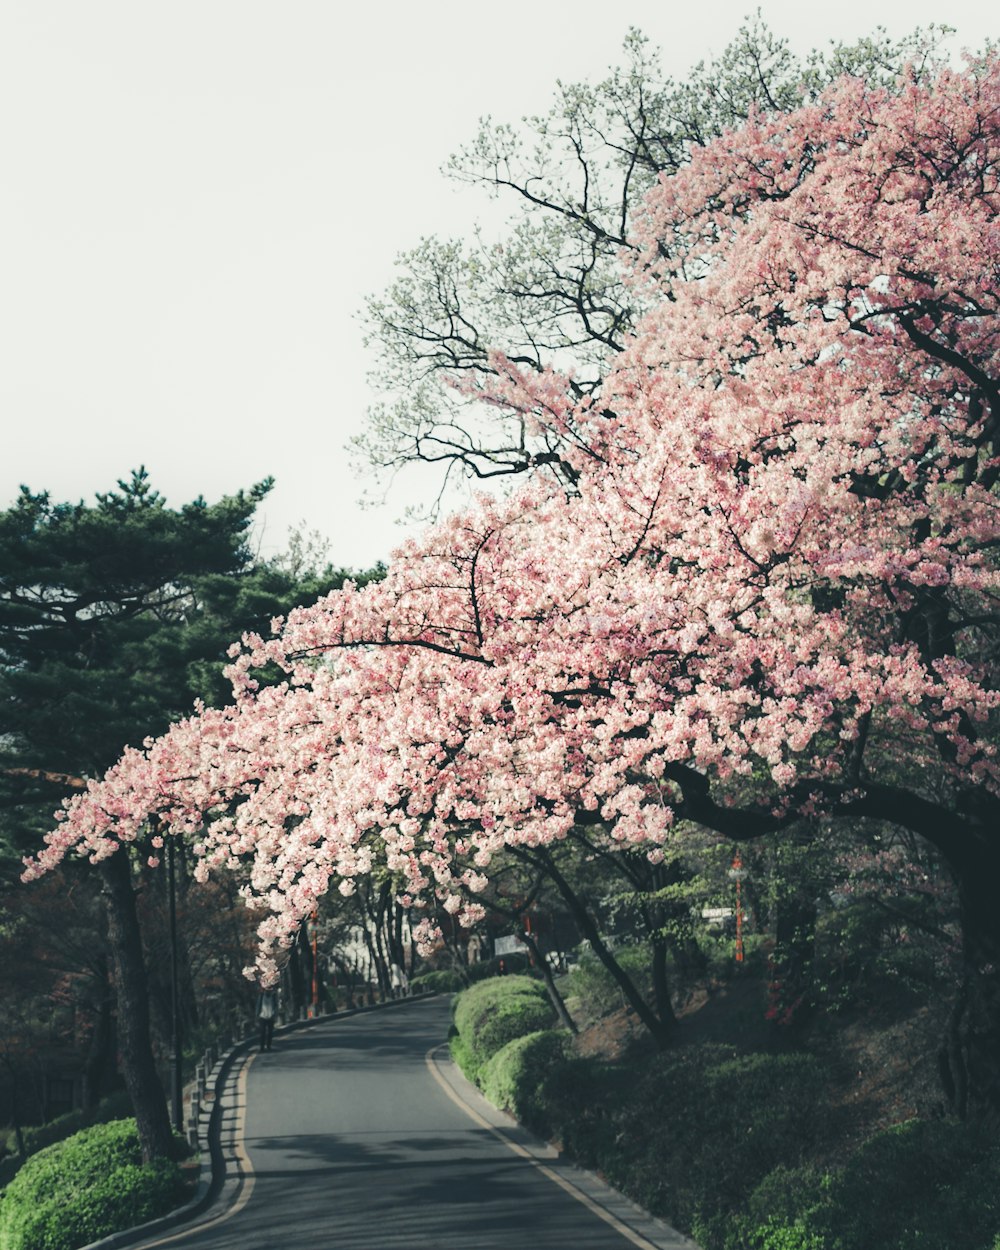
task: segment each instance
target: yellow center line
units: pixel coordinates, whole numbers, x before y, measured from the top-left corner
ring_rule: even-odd
[[[630,1228],[569,1181],[548,1167],[529,1151],[509,1138],[502,1130],[491,1124],[474,1109],[466,1104],[441,1075],[433,1058],[434,1053],[439,1047],[435,1046],[425,1054],[425,1063],[434,1078],[450,1099],[468,1115],[474,1122],[489,1132],[515,1154],[527,1160],[541,1173],[641,1250],[660,1250],[656,1246]]]

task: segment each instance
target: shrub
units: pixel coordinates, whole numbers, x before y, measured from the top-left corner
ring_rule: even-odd
[[[478,1080],[483,1065],[498,1051],[515,1038],[549,1027],[554,1021],[554,1013],[541,983],[525,976],[505,976],[483,981],[462,992],[456,999],[453,1009],[454,1026],[461,1040],[458,1062],[469,1079]]]
[[[860,1148],[844,1168],[831,1179],[823,1201],[810,1216],[810,1224],[822,1232],[835,1231],[843,1250],[865,1250],[874,1244],[889,1250],[937,1250],[946,1244],[950,1250],[983,1250],[1000,1226],[1000,1148],[967,1125],[955,1122],[910,1120],[879,1133]]]
[[[452,1058],[469,1081],[475,1083],[476,1079],[476,1068],[470,1046],[465,1038],[453,1028],[449,1038],[449,1047]]]
[[[455,971],[447,969],[426,972],[412,978],[410,982],[410,988],[412,993],[429,992],[449,993],[460,991],[464,984],[460,975]]]
[[[515,1039],[508,1043],[485,1063],[480,1072],[480,1084],[486,1097],[497,1107],[509,1111],[521,1122],[545,1135],[550,1131],[551,1121],[545,1087],[555,1069],[566,1062],[570,1036],[565,1030],[540,1030]]]
[[[829,1175],[812,1168],[776,1168],[750,1196],[746,1214],[738,1222],[728,1238],[715,1243],[724,1250],[850,1250],[941,1250],[986,1250],[1000,1225],[1000,1149],[968,1126],[953,1122],[912,1120],[883,1131],[861,1146],[843,1167]]]
[[[710,1250],[723,1244],[723,1234],[756,1186],[778,1165],[801,1162],[813,1142],[819,1117],[822,1068],[813,1057],[801,1054],[736,1056],[725,1046],[706,1044],[663,1054],[636,1071],[630,1088],[619,1091],[620,1110],[612,1106],[612,1131],[605,1129],[597,1145],[608,1154],[593,1161],[611,1180],[656,1213],[687,1229],[696,1229],[696,1238]]]
[[[30,1157],[5,1192],[0,1209],[0,1245],[5,1250],[73,1250],[116,1231],[134,1226],[171,1210],[182,1194],[180,1168],[170,1159],[143,1166],[135,1120],[123,1120],[90,1127]]]
[[[131,1101],[126,1091],[122,1090],[108,1096],[91,1109],[78,1109],[56,1118],[43,1125],[23,1128],[22,1134],[28,1157],[94,1124],[101,1124],[129,1116],[132,1110]],[[0,1188],[6,1186],[25,1161],[17,1153],[16,1136],[12,1131],[7,1138],[7,1151],[9,1155],[0,1162]]]
[[[467,969],[467,976],[470,984],[501,975],[500,964],[504,964],[505,974],[530,975],[530,964],[526,954],[516,952],[502,956],[496,956],[490,959],[469,965]]]

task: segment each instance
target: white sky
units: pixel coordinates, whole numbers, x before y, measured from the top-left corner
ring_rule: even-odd
[[[10,506],[21,482],[61,499],[90,498],[142,463],[174,506],[202,494],[210,501],[271,474],[278,482],[263,512],[262,550],[277,550],[299,521],[329,536],[333,561],[360,568],[388,555],[401,533],[392,523],[429,483],[398,484],[382,509],[361,511],[356,503],[365,483],[351,477],[343,444],[361,428],[369,396],[357,310],[391,279],[393,258],[428,234],[465,235],[490,202],[449,182],[438,172],[450,153],[473,136],[480,115],[513,122],[526,113],[547,111],[555,81],[598,77],[618,59],[626,27],[635,24],[663,48],[665,69],[677,79],[695,62],[722,50],[755,0],[705,0],[695,3],[504,0],[493,5],[447,0],[379,0],[366,6],[305,0],[1,0],[0,16],[0,508]],[[894,36],[943,18],[958,29],[954,46],[979,46],[998,31],[983,0],[835,0],[811,4],[762,1],[763,16],[800,51],[885,25]]]

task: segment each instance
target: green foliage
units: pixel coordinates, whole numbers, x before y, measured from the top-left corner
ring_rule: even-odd
[[[55,1118],[43,1125],[22,1128],[22,1136],[27,1154],[30,1156],[91,1126],[125,1118],[131,1113],[131,1101],[126,1091],[120,1091],[102,1100],[97,1106],[89,1110],[79,1109]],[[7,1184],[24,1162],[16,1153],[17,1149],[16,1134],[12,1131],[7,1135],[5,1146],[7,1156],[0,1163],[0,1189]]]
[[[139,1142],[134,1120],[121,1120],[91,1127],[39,1152],[28,1160],[6,1190],[0,1208],[0,1247],[4,1250],[74,1250],[114,1232],[146,1222],[170,1210],[182,1195],[180,1170],[175,1162],[162,1159],[144,1167],[141,1162]]]
[[[702,1229],[704,1250],[869,1250],[873,1246],[886,1250],[987,1250],[1000,1224],[1000,1147],[971,1127],[957,1122],[912,1120],[883,1131],[861,1146],[844,1167],[828,1172],[812,1166],[774,1168],[749,1196],[744,1213]]]
[[[457,992],[461,990],[464,984],[460,975],[455,971],[448,969],[442,969],[427,972],[414,977],[410,981],[410,988],[413,993],[431,992],[446,993]]]
[[[576,1057],[549,1066],[534,1098],[544,1120],[537,1129],[557,1138],[580,1163],[595,1168],[638,1202],[685,1230],[695,1229],[706,1250],[714,1250],[723,1231],[767,1174],[783,1163],[802,1161],[812,1143],[821,1118],[821,1072],[818,1061],[807,1055],[735,1054],[730,1047],[705,1044],[663,1053],[636,1064],[611,1064]]]
[[[469,1081],[475,1083],[477,1076],[477,1069],[468,1040],[453,1029],[449,1037],[449,1047],[452,1058]]]
[[[466,972],[469,983],[474,984],[480,981],[502,975],[513,974],[529,975],[529,961],[526,955],[517,952],[500,957],[496,957],[469,965]],[[503,962],[505,973],[501,974],[500,966]]]
[[[895,896],[890,884],[877,899],[861,895],[823,915],[817,928],[818,968],[819,982],[816,989],[825,1010],[850,1006],[864,997],[865,989],[875,979],[890,980],[903,989],[924,996],[929,992],[949,992],[957,971],[949,948],[948,929],[954,924],[956,900],[952,890],[940,888],[923,894],[898,892]]]
[[[587,1018],[599,1018],[624,1006],[622,992],[606,967],[593,954],[585,953],[569,975],[566,994],[580,1000]],[[652,995],[651,958],[648,946],[634,946],[614,950],[614,957],[648,1002]]]
[[[256,508],[270,490],[270,479],[211,505],[200,498],[177,509],[168,507],[141,468],[93,503],[59,503],[23,487],[13,507],[0,512],[0,694],[5,710],[0,766],[73,776],[98,775],[117,760],[126,744],[137,747],[191,710],[196,697],[216,706],[232,696],[223,674],[229,645],[246,631],[269,633],[272,619],[342,583],[347,573],[332,568],[304,570],[281,561],[256,562],[248,540]],[[34,833],[47,826],[64,784],[25,773],[0,773],[0,804],[14,809],[0,827],[14,849],[26,850]]]
[[[453,1010],[454,1026],[460,1040],[457,1049],[453,1044],[453,1053],[469,1080],[478,1080],[484,1064],[510,1041],[536,1031],[548,1028],[554,1021],[555,1013],[540,982],[524,976],[505,976],[482,981],[461,993],[456,999]]]
[[[488,1097],[545,1137],[557,1138],[572,1158],[603,1173],[610,1182],[655,1213],[693,1235],[703,1250],[968,1250],[1000,1250],[1000,1145],[969,1125],[944,1121],[911,1121],[881,1132],[860,1147],[843,1167],[831,1170],[809,1161],[828,1112],[821,1063],[807,1053],[739,1055],[721,1044],[690,1046],[627,1065],[574,1057],[567,1034],[547,1029],[509,1042],[478,1068],[479,1083]],[[455,1035],[452,1052],[470,1062],[473,1054],[466,1037]],[[467,1004],[467,1027],[477,1017]]]
[[[545,1094],[546,1083],[556,1069],[563,1065],[567,1058],[570,1036],[565,1030],[540,1030],[512,1040],[499,1050],[484,1064],[480,1073],[480,1085],[486,1097],[497,1107],[509,1111],[521,1122],[545,1134],[551,1121],[550,1109]]]
[[[708,1044],[665,1055],[644,1069],[632,1096],[629,1136],[617,1159],[608,1160],[620,1182],[631,1175],[641,1198],[686,1228],[726,1222],[742,1205],[755,1186],[778,1164],[801,1161],[812,1144],[820,1117],[822,1070],[812,1056],[760,1054],[737,1056],[725,1047]]]

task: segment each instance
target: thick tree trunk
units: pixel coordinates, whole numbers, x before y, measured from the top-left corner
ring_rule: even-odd
[[[125,1081],[133,1105],[144,1161],[170,1156],[172,1138],[165,1096],[156,1069],[151,1046],[146,974],[127,851],[123,848],[100,865],[108,924],[108,940],[114,967],[117,1002],[118,1038]]]
[[[1000,870],[1000,852],[990,848],[991,865],[963,873],[958,883],[962,929],[962,978],[939,1059],[942,1081],[952,1111],[963,1118],[975,1119],[1000,1128],[1000,908],[997,904],[996,893]]]

